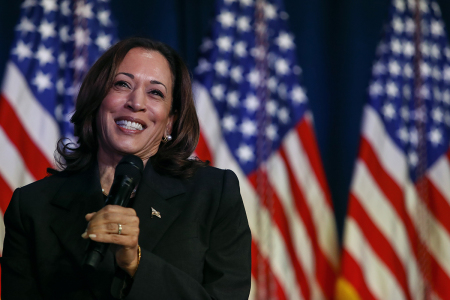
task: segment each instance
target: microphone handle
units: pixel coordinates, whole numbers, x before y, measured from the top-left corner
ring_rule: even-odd
[[[114,182],[112,186],[109,194],[105,202],[105,206],[108,205],[119,205],[125,207],[127,207],[132,192],[136,184],[133,179],[125,175],[117,178]],[[95,271],[102,260],[103,260],[110,244],[105,243],[97,242],[90,240],[86,252],[83,263],[83,267],[87,269],[95,269]]]

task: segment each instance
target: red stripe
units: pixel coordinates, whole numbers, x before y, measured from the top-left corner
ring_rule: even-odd
[[[43,178],[47,175],[46,170],[47,168],[52,166],[51,164],[36,145],[34,143],[29,136],[27,132],[18,118],[14,110],[3,94],[0,94],[0,125],[3,129],[8,137],[15,146],[21,155],[27,168],[36,180]]]
[[[5,213],[7,207],[11,199],[13,191],[12,190],[10,186],[6,183],[1,175],[0,176],[0,208],[3,214],[4,213]]]
[[[286,300],[287,298],[283,289],[278,279],[274,274],[266,257],[262,255],[256,242],[252,239],[252,271],[253,277],[257,279],[256,286],[256,299],[273,299]],[[263,270],[258,269],[262,267]]]
[[[408,286],[408,279],[403,265],[390,243],[373,222],[360,203],[359,199],[354,194],[350,194],[350,205],[348,215],[352,217],[356,221],[367,240],[373,250],[384,263],[397,280],[401,287],[407,299],[411,299],[410,292]]]
[[[450,212],[450,206],[445,198],[440,192],[429,178],[426,178],[428,187],[429,187],[428,192],[428,200],[427,206],[434,216],[446,230],[450,236],[450,218],[449,220]]]
[[[315,258],[315,266],[316,278],[323,292],[327,299],[332,299],[334,291],[334,286],[336,279],[336,272],[320,247],[318,243],[316,229],[309,208],[302,192],[297,182],[297,181],[290,164],[283,146],[280,150],[280,154],[286,166],[288,173],[291,191],[294,199],[295,199],[295,207],[302,220],[307,231],[312,244],[313,251]]]
[[[275,223],[279,229],[284,241],[298,281],[304,298],[306,299],[310,299],[310,289],[308,281],[304,272],[298,260],[292,240],[292,236],[287,218],[279,199],[267,178],[267,174],[261,170],[252,173],[248,175],[248,179],[258,193],[258,188],[262,186],[265,190],[263,195],[273,195],[269,199],[260,196],[260,201],[267,209]],[[258,181],[260,178],[261,182]],[[262,177],[258,178],[258,176]]]
[[[212,166],[213,164],[213,158],[211,154],[210,150],[207,144],[202,132],[200,132],[199,141],[195,150],[196,155],[202,160],[205,161],[209,161]]]
[[[450,299],[450,292],[447,290],[450,285],[450,279],[440,265],[435,260],[423,244],[419,242],[418,234],[409,215],[406,210],[403,193],[400,188],[384,170],[371,146],[365,138],[361,137],[360,159],[364,161],[371,173],[373,178],[377,183],[378,188],[380,189],[392,205],[403,222],[406,228],[411,248],[413,251],[416,261],[423,261],[430,262],[430,273],[433,278],[432,281],[429,277],[428,282],[433,285],[433,288],[442,299]],[[418,263],[422,276],[429,273],[427,270],[423,270],[423,264]]]
[[[369,290],[364,279],[365,278],[364,274],[361,269],[361,267],[345,249],[342,252],[342,267],[343,265],[342,273],[344,277],[358,292],[360,299],[369,300],[377,300],[373,294]]]
[[[310,163],[327,201],[331,208],[333,208],[333,204],[331,198],[330,192],[328,187],[326,178],[322,164],[320,156],[320,152],[318,148],[315,136],[313,130],[310,125],[306,118],[303,118],[301,122],[296,126],[296,131],[299,136]]]

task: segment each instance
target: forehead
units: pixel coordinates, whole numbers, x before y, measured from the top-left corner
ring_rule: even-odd
[[[167,83],[171,83],[173,77],[171,71],[170,66],[167,60],[161,53],[157,51],[140,48],[134,48],[129,50],[120,64],[117,70],[117,73],[122,72],[126,72],[135,75],[154,77],[153,79],[163,80]]]

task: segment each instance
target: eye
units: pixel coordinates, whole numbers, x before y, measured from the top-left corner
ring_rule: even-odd
[[[158,97],[164,98],[164,94],[159,90],[155,89],[154,90],[150,90],[149,93],[155,95],[160,96]]]
[[[120,80],[114,83],[114,87],[117,87],[130,88],[129,84],[125,81]]]

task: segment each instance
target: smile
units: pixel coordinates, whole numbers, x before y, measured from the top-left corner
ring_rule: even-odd
[[[139,130],[139,131],[143,130],[143,128],[142,124],[135,122],[133,122],[125,120],[118,120],[120,121],[116,121],[116,124],[121,127],[128,130]]]

